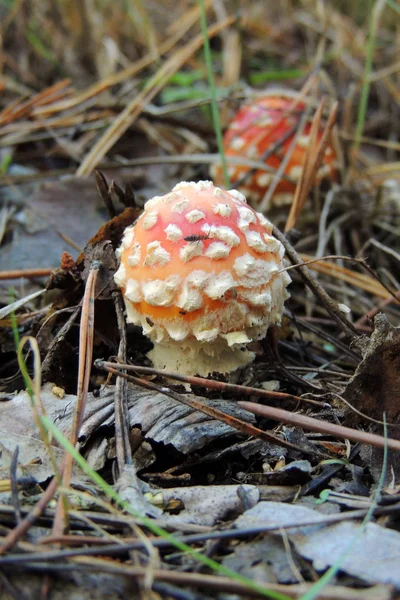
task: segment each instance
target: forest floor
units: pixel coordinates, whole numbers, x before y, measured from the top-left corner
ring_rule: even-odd
[[[275,6],[262,0],[66,2],[60,0],[0,1],[0,498],[0,595],[2,599],[127,598],[226,599],[252,597],[351,600],[400,599],[400,403],[400,88],[399,84],[400,8],[394,0],[363,2],[282,1]],[[194,379],[154,369],[147,354],[153,345],[138,326],[126,325],[122,297],[113,280],[123,231],[140,216],[146,200],[169,193],[178,182],[212,180],[225,187],[217,115],[225,133],[240,106],[256,106],[265,96],[291,99],[278,113],[274,138],[259,152],[233,151],[224,137],[229,183],[245,192],[250,205],[274,223],[273,233],[285,248],[291,283],[280,327],[271,325],[265,338],[251,343],[255,359],[229,377],[215,371],[208,377]],[[307,131],[307,150],[297,150]],[[292,162],[297,151],[302,161],[290,170]],[[287,118],[293,131],[280,132]],[[211,244],[210,231],[199,243]]]

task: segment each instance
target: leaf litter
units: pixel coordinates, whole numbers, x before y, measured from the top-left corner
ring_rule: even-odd
[[[336,70],[328,64],[316,77],[293,79],[297,90],[307,85],[316,105],[326,95],[328,114],[339,99],[337,120],[345,157],[342,182],[310,192],[317,152],[310,152],[293,207],[275,206],[269,214],[293,264],[329,255],[365,257],[371,270],[341,260],[316,262],[292,271],[291,297],[283,325],[255,345],[256,361],[241,372],[235,383],[218,379],[177,381],[158,372],[145,372],[150,344],[136,327],[125,328],[120,300],[112,278],[116,265],[114,254],[124,228],[139,216],[144,199],[169,190],[179,180],[208,179],[207,165],[215,159],[215,140],[206,103],[185,89],[171,101],[164,92],[170,75],[203,69],[198,6],[186,6],[177,26],[175,5],[153,20],[150,5],[117,28],[122,8],[117,2],[106,19],[84,21],[91,34],[83,41],[89,63],[82,60],[82,15],[63,5],[64,18],[75,25],[66,38],[64,27],[57,28],[60,44],[47,49],[33,21],[20,65],[12,61],[20,43],[11,33],[24,18],[23,12],[8,13],[6,79],[1,83],[0,114],[2,229],[0,264],[3,276],[0,311],[1,521],[1,586],[3,597],[22,597],[49,582],[48,597],[132,597],[132,591],[166,597],[201,597],[257,594],[242,582],[201,571],[193,559],[163,542],[108,500],[104,492],[75,466],[65,467],[64,450],[52,439],[51,444],[62,474],[60,490],[44,443],[32,420],[31,401],[19,372],[10,317],[13,308],[19,333],[37,338],[42,361],[40,397],[47,414],[88,461],[139,514],[146,515],[214,559],[282,597],[311,595],[314,583],[329,567],[337,567],[334,576],[318,598],[395,598],[400,586],[397,575],[398,535],[398,273],[399,199],[397,127],[386,106],[399,106],[394,74],[383,70],[393,61],[388,40],[396,40],[387,9],[371,17],[380,20],[381,53],[376,53],[371,83],[372,93],[362,137],[356,139],[355,118],[368,22],[329,4],[315,11],[305,4],[286,13],[286,8],[246,2],[237,15],[229,4],[206,2],[219,83],[233,86],[228,94],[220,89],[220,110],[225,127],[239,102],[255,90],[244,89],[228,59],[233,56],[255,75],[273,58],[276,78],[287,67],[301,66],[300,34],[311,56],[328,51]],[[382,472],[385,419],[389,438],[385,480],[369,522],[360,530]],[[37,376],[33,353],[25,348],[24,356],[29,372]],[[54,81],[57,62],[73,80]],[[142,18],[132,48],[129,23]],[[54,269],[46,283],[30,269]],[[76,177],[96,168],[101,170],[96,180]],[[239,30],[249,43],[247,56],[243,56]],[[246,410],[253,405],[268,408],[268,415]],[[21,529],[33,505],[36,519]],[[103,61],[95,51],[110,26],[102,49]],[[106,547],[117,540],[117,556]],[[295,416],[310,418],[308,427]],[[357,432],[357,440],[351,437],[346,426]],[[13,304],[9,295],[9,280],[13,286]],[[43,20],[44,34],[51,20]],[[22,557],[25,582],[20,577]],[[348,65],[340,58],[344,48]]]

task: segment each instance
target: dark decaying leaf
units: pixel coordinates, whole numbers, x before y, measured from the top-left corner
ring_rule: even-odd
[[[380,313],[374,319],[374,330],[370,338],[364,338],[359,342],[363,357],[347,387],[344,396],[356,409],[371,418],[381,422],[385,418],[388,425],[388,436],[400,440],[400,327],[393,327],[384,314]],[[379,479],[382,467],[383,453],[381,449],[367,447],[363,449],[362,456],[369,466],[375,480]],[[389,453],[386,482],[390,481],[394,474],[397,480],[400,476],[400,453]],[[348,415],[348,421],[352,423],[366,420],[352,410]],[[383,435],[383,425],[374,425],[375,430]]]
[[[371,418],[381,421],[385,412],[387,423],[398,423],[400,419],[400,404],[398,400],[400,392],[400,327],[392,327],[384,313],[380,313],[374,319],[374,330],[370,338],[364,338],[359,343],[363,358],[357,368],[353,377],[347,387],[345,397],[355,408]],[[350,412],[349,419],[354,420],[359,419],[356,413]]]

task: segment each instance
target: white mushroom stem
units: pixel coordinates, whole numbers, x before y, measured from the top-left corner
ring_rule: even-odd
[[[229,373],[252,362],[255,356],[254,352],[247,350],[243,344],[236,344],[230,347],[226,341],[219,338],[213,342],[200,345],[198,341],[194,339],[185,340],[182,342],[177,342],[170,340],[166,343],[155,343],[154,348],[148,354],[155,368],[168,371],[173,371],[185,375],[192,375],[195,373],[206,377],[214,372],[223,373]]]

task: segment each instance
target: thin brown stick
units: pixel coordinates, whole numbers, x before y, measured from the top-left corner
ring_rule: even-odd
[[[272,391],[229,383],[195,376],[187,376],[176,373],[138,365],[133,365],[121,364],[100,360],[95,360],[95,366],[107,370],[110,368],[139,373],[147,375],[153,375],[182,382],[188,384],[231,393],[237,395],[255,396],[264,398],[300,402],[313,405],[319,408],[326,408],[331,406],[327,403],[321,402],[282,392]]]
[[[301,258],[282,232],[275,226],[273,228],[273,235],[284,245],[287,255],[294,264],[299,264],[299,271],[304,281],[314,294],[321,302],[331,316],[336,322],[344,333],[348,337],[353,341],[359,338],[359,334],[354,326],[345,316],[336,303],[330,297],[322,286],[311,274],[309,270],[304,264]]]
[[[86,402],[92,361],[94,326],[94,309],[95,289],[98,272],[101,266],[98,261],[94,261],[91,266],[90,272],[88,277],[82,305],[79,346],[79,351],[80,357],[78,374],[77,403],[73,421],[70,442],[74,445],[78,438],[79,430],[82,424]]]
[[[315,151],[313,147],[314,145],[313,139],[316,143],[316,137],[320,127],[323,104],[322,102],[315,116],[310,137],[311,140],[307,150],[304,169],[304,176],[300,179],[285,227],[285,232],[294,227],[301,211],[307,199],[309,193],[314,183],[318,170],[323,162],[325,154],[337,116],[338,106],[336,101],[330,112],[326,125],[319,143]]]
[[[301,136],[309,118],[309,109],[306,109],[300,119],[296,130],[296,134],[290,144],[285,155],[276,172],[269,188],[259,204],[258,208],[260,212],[264,212],[269,206],[273,195],[290,160],[292,154],[297,144],[298,137]]]
[[[59,481],[58,476],[54,476],[50,483],[34,507],[18,525],[4,538],[3,542],[0,546],[0,556],[9,550],[17,543],[19,539],[23,537],[29,529],[42,514],[57,490]],[[62,474],[65,466],[65,457],[59,469],[59,474]]]
[[[343,439],[348,439],[351,441],[371,445],[380,448],[387,446],[390,450],[400,451],[400,441],[390,438],[385,438],[381,436],[330,423],[296,413],[292,413],[285,410],[245,401],[239,401],[238,404],[244,409],[264,417],[272,419],[281,423],[285,423],[303,428],[310,431],[322,433]]]
[[[303,174],[298,183],[293,201],[285,227],[285,233],[294,227],[307,199],[316,177],[318,170],[323,162],[326,149],[330,140],[333,127],[335,125],[338,108],[338,104],[336,101],[331,110],[324,130],[318,145],[316,147],[317,135],[320,127],[323,104],[322,100],[320,106],[317,111],[314,118],[310,135],[310,141],[304,163],[304,169]]]
[[[307,197],[316,176],[316,174],[323,161],[327,147],[331,138],[333,128],[336,121],[338,109],[338,103],[336,100],[331,109],[324,130],[312,162],[311,162],[309,174],[308,189],[305,190],[305,197]]]
[[[117,378],[115,390],[115,431],[116,451],[118,470],[121,474],[126,463],[127,464],[133,465],[132,456],[132,452],[130,444],[128,424],[129,422],[129,415],[127,399],[127,381],[123,378]],[[121,292],[118,290],[112,294],[117,317],[117,321],[120,339],[118,354],[118,360],[123,363],[126,362],[127,339],[126,338],[126,321],[124,315],[124,310]]]
[[[132,376],[111,367],[107,369],[110,373],[122,377],[138,385],[165,395],[196,410],[225,423],[246,435],[250,435],[271,443],[306,454],[326,458],[330,457],[329,455],[297,446],[273,434],[264,431],[248,423],[202,403],[196,400],[187,397],[174,391],[167,387],[161,387],[147,380]]]
[[[59,90],[60,90],[66,87],[70,84],[70,79],[64,79],[36,94],[27,100],[17,104],[10,110],[10,106],[6,107],[0,114],[0,125],[2,125],[8,121],[17,119],[30,114],[35,106],[40,106],[56,100],[60,97]]]
[[[47,277],[53,272],[54,268],[47,268],[26,269],[14,270],[0,271],[0,280],[6,280],[24,278],[28,278],[26,279],[32,278]]]
[[[293,227],[302,208],[305,202],[312,183],[310,177],[312,169],[312,157],[317,138],[317,134],[320,128],[321,117],[325,102],[326,100],[322,99],[314,115],[309,136],[309,141],[303,161],[301,176],[297,184],[290,210],[284,230],[286,232]]]
[[[330,525],[347,521],[363,520],[371,508],[371,503],[367,498],[363,508],[332,514],[317,514],[308,518],[285,523],[286,524],[265,523],[261,521],[247,527],[215,530],[204,525],[199,533],[200,526],[179,524],[178,540],[186,544],[196,544],[203,543],[209,540],[227,540],[259,535],[259,534],[286,531],[314,525]],[[48,544],[55,543],[64,536],[59,538],[47,537],[40,539],[40,552],[38,546],[25,542],[21,543],[21,549],[26,550],[24,554],[12,554],[0,560],[0,567],[15,565],[28,562],[35,563],[45,562],[46,566],[54,561],[61,561],[80,556],[91,557],[99,554],[99,549],[95,547],[66,548],[61,550],[51,549],[47,550],[44,546]],[[133,538],[129,536],[116,543],[110,543],[109,538],[106,544],[101,543],[102,538],[96,538],[101,544],[100,552],[106,556],[119,556],[134,550],[146,549],[147,543],[143,538]],[[400,510],[398,499],[394,498],[393,504],[376,506],[372,511],[373,516],[398,515]],[[149,534],[148,539],[155,548],[163,549],[175,546],[172,541],[173,540]],[[178,531],[172,527],[171,523],[154,519],[154,524],[174,532]],[[126,527],[137,521],[130,514],[129,519],[117,521]],[[182,536],[182,526],[186,530],[193,528],[198,529],[194,533],[190,532]],[[388,501],[392,502],[392,497],[384,497]],[[337,468],[342,468],[344,465],[333,465]]]
[[[69,441],[75,446],[77,442],[80,428],[82,424],[85,409],[92,363],[94,328],[94,309],[95,289],[98,272],[101,266],[100,261],[93,261],[86,284],[85,292],[83,297],[80,327],[79,350],[79,362],[78,375],[77,398],[73,419]],[[61,535],[67,529],[67,511],[65,494],[61,494],[57,505],[57,509],[53,529],[54,535]],[[70,454],[66,454],[66,459],[62,482],[63,488],[68,488],[71,480],[72,473],[73,459]]]

